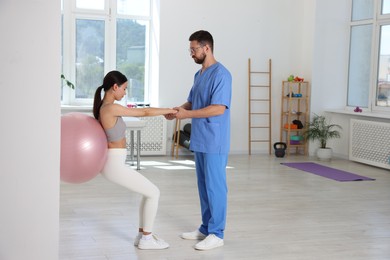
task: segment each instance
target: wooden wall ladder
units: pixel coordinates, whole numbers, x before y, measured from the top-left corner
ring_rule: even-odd
[[[271,98],[272,86],[271,82],[272,74],[272,62],[269,58],[268,67],[266,71],[256,71],[251,68],[251,60],[249,57],[248,62],[248,141],[249,155],[252,155],[252,143],[268,143],[268,151],[271,155],[271,130],[271,117],[272,119],[271,110],[272,101]],[[260,131],[260,133],[255,136],[255,131]],[[263,130],[269,130],[265,134]]]

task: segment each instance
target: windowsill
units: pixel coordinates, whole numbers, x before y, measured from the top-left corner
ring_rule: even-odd
[[[335,113],[340,114],[357,116],[366,117],[377,118],[386,119],[390,119],[390,114],[381,113],[375,112],[376,113],[370,112],[357,112],[340,109],[336,109],[334,110],[327,110],[324,112]]]

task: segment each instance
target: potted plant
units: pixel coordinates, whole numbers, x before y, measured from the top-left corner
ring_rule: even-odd
[[[320,146],[316,151],[318,159],[326,161],[332,159],[332,149],[327,146],[327,140],[334,138],[340,138],[340,133],[338,130],[343,128],[339,125],[335,124],[329,124],[327,121],[325,116],[321,115],[314,114],[310,122],[306,123],[306,129],[303,133],[303,135],[307,140],[316,141],[320,141]]]

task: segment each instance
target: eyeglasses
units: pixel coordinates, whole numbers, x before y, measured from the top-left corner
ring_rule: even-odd
[[[196,53],[197,49],[201,48],[204,46],[199,46],[197,47],[188,49],[188,50],[190,54],[195,53]]]

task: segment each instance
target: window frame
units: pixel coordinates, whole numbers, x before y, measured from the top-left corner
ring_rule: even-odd
[[[153,49],[158,49],[158,46],[153,46],[159,43],[158,35],[151,33],[157,30],[153,27],[159,25],[159,21],[156,21],[157,17],[155,7],[160,5],[156,4],[159,0],[148,0],[150,7],[149,16],[137,15],[129,15],[117,13],[117,0],[105,0],[105,6],[104,10],[85,9],[76,9],[76,0],[63,0],[62,11],[63,18],[62,51],[62,63],[63,67],[62,72],[69,81],[75,82],[76,74],[76,19],[83,19],[103,20],[105,24],[104,65],[104,73],[116,69],[116,44],[117,19],[143,20],[149,24],[145,36],[145,72],[144,95],[144,102],[159,100],[155,97],[152,97],[151,94],[158,93],[156,90],[156,80],[151,80],[151,75],[158,75],[158,66],[152,65],[158,62],[158,58],[157,53],[153,53]],[[63,84],[61,106],[92,106],[93,102],[93,98],[75,98],[75,91]],[[153,82],[153,88],[151,85]]]
[[[349,29],[349,52],[348,71],[348,75],[347,80],[348,78],[347,92],[347,96],[346,105],[348,110],[352,110],[357,106],[351,106],[348,104],[349,98],[350,89],[349,88],[350,68],[351,56],[351,51],[352,29],[353,27],[369,25],[373,25],[372,21],[374,21],[371,19],[369,20],[360,20],[351,22]],[[370,57],[369,59],[370,65],[369,75],[370,79],[369,81],[371,85],[371,83],[373,72],[372,59],[373,61],[372,42],[374,35],[374,33],[373,33],[371,37],[371,42]],[[368,90],[368,94],[369,96],[367,102],[367,106],[371,108],[371,87],[369,86]],[[372,32],[374,32],[374,29],[373,27]]]
[[[370,77],[368,89],[368,98],[367,102],[368,106],[366,109],[371,112],[379,112],[381,113],[386,112],[390,113],[390,107],[377,106],[378,76],[379,63],[379,59],[380,33],[380,29],[382,25],[390,25],[390,14],[381,15],[382,7],[382,0],[377,0],[373,1],[373,6],[374,13],[372,19],[360,20],[352,21],[352,10],[353,0],[351,0],[350,3],[351,9],[350,13],[349,38],[349,50],[348,73],[348,80],[349,78],[350,71],[351,39],[351,35],[352,27],[362,25],[372,24],[371,48],[370,69],[369,73]],[[356,108],[348,105],[349,95],[349,84],[348,82],[347,91],[346,110],[351,111]]]
[[[378,112],[390,112],[390,107],[376,106],[377,100],[378,83],[379,63],[380,59],[379,55],[380,50],[380,46],[381,26],[384,25],[390,25],[390,14],[381,14],[382,8],[382,0],[377,0],[376,4],[377,4],[376,8],[377,16],[376,22],[374,28],[374,37],[375,37],[373,41],[374,45],[372,57],[373,70],[372,73],[372,91],[371,93],[372,97],[371,99],[372,103],[371,107],[373,112],[377,111]]]

